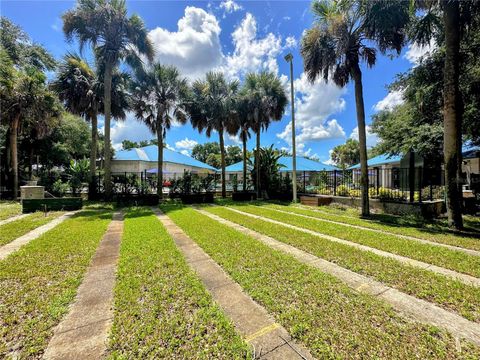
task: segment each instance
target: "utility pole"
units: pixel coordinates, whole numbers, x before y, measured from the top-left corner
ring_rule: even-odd
[[[296,164],[296,159],[295,124],[294,98],[294,91],[293,68],[293,56],[290,52],[285,56],[285,60],[290,63],[290,72],[291,94],[291,121],[292,143],[292,163],[293,167],[292,172],[292,179],[293,199],[293,203],[297,202],[297,187]]]

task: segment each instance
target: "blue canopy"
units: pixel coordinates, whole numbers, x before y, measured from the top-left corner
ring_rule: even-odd
[[[367,163],[369,167],[392,163],[400,162],[401,158],[401,156],[390,156],[386,154],[382,154],[382,155],[377,156],[368,160]],[[352,166],[348,169],[356,169],[360,168],[360,164],[357,164]]]
[[[155,145],[150,145],[145,147],[139,148],[134,148],[127,150],[123,150],[116,152],[114,160],[146,161],[151,162],[157,162],[158,158],[158,147]],[[217,169],[211,166],[193,158],[171,150],[164,147],[163,152],[163,161],[173,163],[206,169],[214,171],[218,171]]]
[[[304,157],[298,156],[296,158],[296,171],[320,171],[324,170],[329,171],[337,170],[339,169],[331,165],[325,164],[318,161],[308,159]],[[293,168],[293,156],[283,156],[279,158],[279,164],[283,165],[280,170],[282,172],[291,172]],[[239,162],[226,167],[226,172],[243,172],[243,161]]]

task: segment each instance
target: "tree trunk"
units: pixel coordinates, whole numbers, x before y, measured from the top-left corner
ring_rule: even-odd
[[[34,150],[34,146],[31,142],[30,144],[29,155],[29,170],[28,177],[31,182],[33,179],[33,168]]]
[[[362,75],[358,62],[353,68],[352,73],[354,81],[356,107],[360,154],[361,176],[360,180],[362,197],[361,202],[361,208],[362,216],[366,217],[370,215],[369,208],[369,194],[367,154],[366,138],[365,115],[363,94]]]
[[[158,148],[157,171],[157,177],[158,181],[157,190],[157,194],[161,200],[163,197],[163,129],[161,115],[157,120],[157,137],[158,145],[157,143]]]
[[[246,191],[247,189],[247,135],[248,134],[244,133],[240,136],[242,136],[243,154],[243,191]]]
[[[256,143],[255,160],[256,180],[256,186],[257,198],[261,198],[260,179],[260,127],[258,127],[258,130],[256,134]]]
[[[226,198],[226,175],[225,166],[226,168],[225,159],[224,136],[223,132],[223,128],[219,130],[219,137],[221,156],[221,164],[222,182],[221,187],[222,185],[222,198]]]
[[[10,133],[10,140],[9,138],[10,143],[11,157],[10,156],[12,173],[13,187],[12,186],[13,193],[13,199],[17,201],[18,193],[19,180],[18,175],[18,147],[17,143],[18,131],[20,119],[20,114],[14,116],[14,118],[11,124]]]
[[[461,170],[459,171],[461,164],[461,115],[459,109],[459,45],[460,41],[459,16],[459,3],[456,1],[445,1],[443,14],[445,33],[445,46],[446,50],[444,68],[444,152],[445,174],[446,198],[448,221],[448,225],[457,229],[462,229],[463,225],[462,214],[462,191]]]
[[[91,199],[96,191],[96,182],[95,180],[96,176],[95,171],[96,173],[96,168],[97,146],[97,135],[98,121],[96,112],[94,112],[91,117],[91,143],[89,171],[89,196]]]
[[[105,140],[104,149],[104,168],[105,166],[104,179],[105,197],[107,200],[111,199],[112,192],[111,173],[111,162],[110,139],[111,111],[111,91],[112,79],[113,65],[107,61],[105,65],[104,84],[104,127],[105,135],[104,142]]]

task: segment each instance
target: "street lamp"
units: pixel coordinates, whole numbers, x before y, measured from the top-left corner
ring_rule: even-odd
[[[291,121],[292,143],[292,163],[293,167],[292,172],[292,180],[293,198],[293,202],[297,202],[297,187],[296,164],[296,156],[295,129],[294,96],[293,70],[293,55],[289,52],[284,58],[290,65],[290,71],[291,93]]]

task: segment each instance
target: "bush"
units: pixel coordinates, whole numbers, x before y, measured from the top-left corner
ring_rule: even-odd
[[[350,194],[348,187],[344,185],[339,185],[336,190],[336,195],[339,196],[349,196]]]
[[[61,179],[57,179],[53,184],[51,188],[51,191],[54,196],[59,197],[63,197],[67,192],[70,188],[70,184],[67,182],[62,182],[62,180]]]

